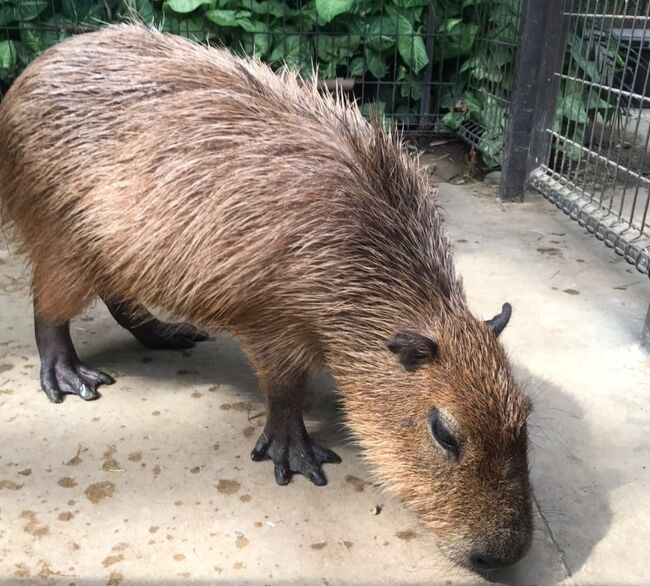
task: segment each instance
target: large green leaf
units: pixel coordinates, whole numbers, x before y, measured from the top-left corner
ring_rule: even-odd
[[[360,37],[357,35],[346,35],[340,34],[338,35],[319,35],[315,41],[318,58],[324,61],[342,61],[352,56],[360,44]]]
[[[350,12],[353,6],[354,2],[353,0],[316,0],[316,9],[320,18],[327,23],[333,20],[338,15]]]
[[[252,27],[251,13],[249,11],[239,10],[234,10],[216,9],[207,11],[205,15],[207,18],[216,24],[223,27],[240,27],[245,30],[248,28]]]
[[[368,22],[365,34],[366,36],[366,46],[376,51],[384,50],[394,46],[397,38],[397,27],[394,21],[385,16],[376,16],[368,19]]]
[[[260,1],[252,0],[246,0],[243,7],[250,9],[253,13],[265,16],[267,15],[275,17],[283,17],[289,14],[292,11],[286,3],[276,0],[264,0]]]
[[[164,6],[177,13],[182,13],[182,14],[191,12],[195,10],[200,6],[205,5],[214,6],[214,0],[165,0]]]
[[[305,36],[297,34],[289,34],[279,38],[276,42],[270,57],[271,63],[278,65],[285,63],[294,66],[302,66],[310,59],[310,49],[309,42]]]
[[[391,19],[396,25],[398,33],[398,38],[397,43],[399,54],[407,65],[417,74],[429,62],[426,49],[422,36],[415,32],[412,25],[408,20],[392,7],[388,7],[387,11]]]
[[[247,31],[243,38],[243,42],[247,53],[250,55],[254,54],[256,58],[261,59],[265,57],[269,51],[271,46],[271,36],[269,27],[263,21],[254,20],[249,23],[242,23],[240,27]]]
[[[65,17],[72,22],[77,23],[85,23],[96,24],[104,19],[105,13],[105,7],[102,2],[95,0],[61,0],[62,12]]]
[[[32,20],[38,17],[48,6],[48,0],[6,0],[0,4],[0,26],[15,22]]]
[[[15,42],[11,40],[0,41],[0,70],[10,70],[18,63],[18,50]]]
[[[365,52],[368,71],[377,79],[383,79],[386,75],[388,71],[388,66],[383,56],[379,53],[368,48],[366,48]]]
[[[150,23],[154,21],[155,14],[154,13],[154,9],[150,0],[135,0],[131,3],[132,8],[140,19],[146,23]]]

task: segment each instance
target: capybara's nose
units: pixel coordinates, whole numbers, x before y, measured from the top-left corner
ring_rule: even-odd
[[[488,554],[487,552],[475,551],[469,556],[470,563],[473,569],[477,571],[485,571],[492,570],[510,565],[519,559],[503,559],[499,557]]]

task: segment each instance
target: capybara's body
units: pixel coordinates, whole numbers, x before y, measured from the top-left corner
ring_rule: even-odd
[[[277,75],[265,66],[137,26],[116,26],[66,41],[42,55],[17,80],[0,106],[0,193],[4,221],[11,227],[32,264],[39,348],[49,369],[62,355],[47,349],[53,335],[72,358],[68,337],[57,329],[97,296],[162,309],[212,330],[227,329],[236,332],[258,373],[269,404],[267,428],[252,456],[273,458],[281,484],[296,470],[323,484],[319,465],[335,457],[309,441],[301,417],[303,380],[310,367],[329,367],[339,387],[347,420],[385,483],[392,486],[437,534],[442,547],[457,561],[481,569],[510,563],[522,556],[530,540],[530,495],[526,457],[526,401],[513,380],[496,334],[504,326],[481,322],[469,312],[432,191],[422,173],[391,135],[363,120],[355,106],[317,92],[315,83],[300,82],[292,73]]]

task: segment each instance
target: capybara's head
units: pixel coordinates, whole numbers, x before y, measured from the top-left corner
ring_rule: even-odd
[[[369,419],[363,425],[362,440],[382,479],[396,490],[404,502],[417,512],[422,520],[433,532],[442,551],[456,563],[480,571],[488,570],[513,564],[525,554],[530,544],[532,531],[531,492],[527,459],[527,419],[530,404],[511,375],[505,354],[497,338],[510,319],[511,307],[505,304],[500,315],[486,322],[477,319],[464,310],[441,319],[432,331],[399,331],[388,343],[387,354],[393,353],[391,368],[373,378],[376,390],[375,406],[368,405]]]

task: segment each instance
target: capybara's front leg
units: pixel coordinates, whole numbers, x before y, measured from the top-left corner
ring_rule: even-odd
[[[99,397],[97,387],[101,384],[112,384],[116,381],[107,374],[98,370],[91,369],[82,364],[77,355],[70,336],[69,322],[57,323],[49,322],[41,316],[35,308],[35,337],[41,361],[40,381],[42,389],[50,400],[55,403],[61,403],[65,394],[75,394],[86,400],[93,400]]]
[[[328,483],[321,467],[323,463],[341,463],[340,457],[332,451],[321,447],[312,441],[306,430],[302,415],[304,396],[305,375],[287,378],[285,374],[281,378],[267,377],[260,373],[261,384],[267,396],[267,423],[251,454],[251,458],[255,461],[270,459],[275,463],[275,477],[278,484],[283,485],[288,484],[293,474],[298,473],[305,476],[316,485],[322,486]]]
[[[206,341],[209,337],[207,332],[201,331],[189,324],[169,324],[162,322],[157,319],[143,307],[133,303],[121,302],[105,298],[104,301],[115,320],[126,329],[143,345],[152,349],[185,349],[193,347],[197,342]]]

